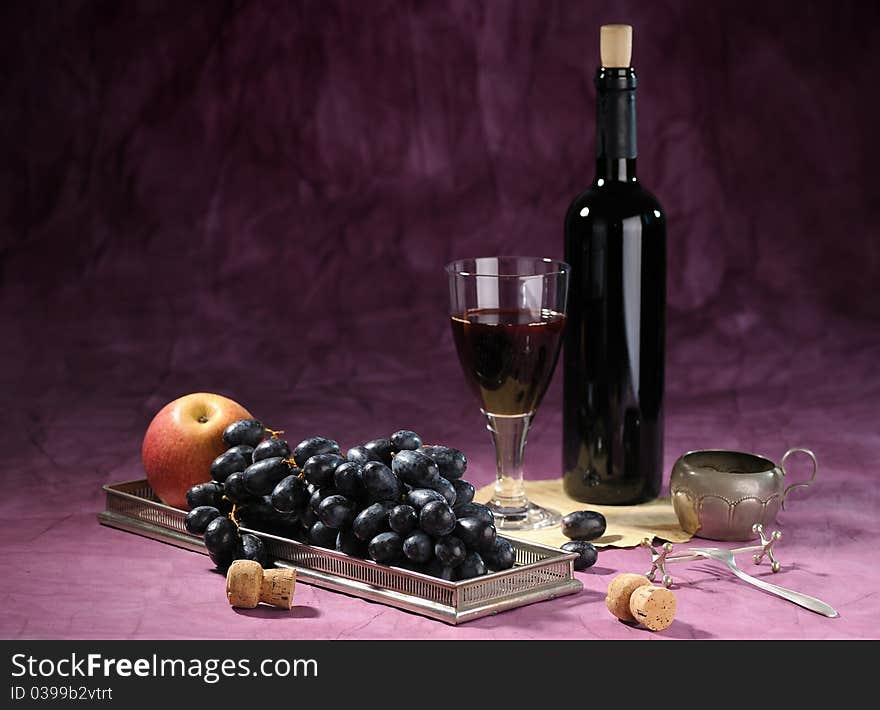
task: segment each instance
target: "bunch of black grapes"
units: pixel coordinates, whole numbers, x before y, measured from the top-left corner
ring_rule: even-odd
[[[474,487],[462,478],[468,461],[462,452],[446,446],[424,446],[420,435],[406,429],[352,448],[343,455],[337,442],[323,437],[307,438],[291,450],[288,443],[255,419],[233,422],[222,435],[229,449],[211,464],[212,481],[192,487],[186,498],[191,509],[185,521],[188,532],[205,535],[205,544],[214,563],[221,568],[242,557],[266,563],[262,542],[253,535],[239,533],[238,525],[342,552],[355,557],[407,568],[451,581],[466,579],[513,567],[515,555],[510,542],[497,536],[492,513],[486,506],[473,502]]]

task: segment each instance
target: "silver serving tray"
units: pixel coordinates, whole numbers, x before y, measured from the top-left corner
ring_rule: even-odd
[[[242,528],[262,539],[276,567],[294,567],[299,581],[403,609],[454,625],[521,606],[578,592],[584,587],[573,575],[573,561],[578,555],[547,546],[508,538],[516,553],[516,565],[511,569],[464,581],[451,582],[415,572],[352,557],[336,551],[312,546],[290,539]],[[100,523],[207,555],[202,538],[185,532],[184,521],[186,511],[165,505],[158,500],[145,479],[102,486],[106,496],[106,510],[97,515]]]

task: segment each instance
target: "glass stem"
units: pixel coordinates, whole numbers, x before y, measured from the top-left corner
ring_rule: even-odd
[[[487,419],[487,427],[492,435],[496,452],[497,474],[494,495],[491,503],[500,508],[514,510],[525,510],[527,502],[523,480],[523,460],[528,431],[534,414],[507,416],[484,413]]]

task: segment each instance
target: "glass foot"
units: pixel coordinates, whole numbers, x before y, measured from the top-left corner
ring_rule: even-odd
[[[497,501],[490,501],[488,505],[495,517],[495,525],[498,530],[536,530],[559,525],[561,521],[561,514],[553,510],[542,507],[527,501],[525,507],[515,507],[503,506]]]

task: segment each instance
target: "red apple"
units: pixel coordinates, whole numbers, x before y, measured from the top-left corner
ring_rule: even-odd
[[[193,485],[210,480],[210,466],[214,459],[226,450],[222,435],[225,428],[232,422],[253,416],[235,401],[220,395],[208,393],[193,393],[170,402],[155,415],[146,432],[142,447],[142,460],[149,484],[160,499],[169,506],[186,509],[186,493]]]

